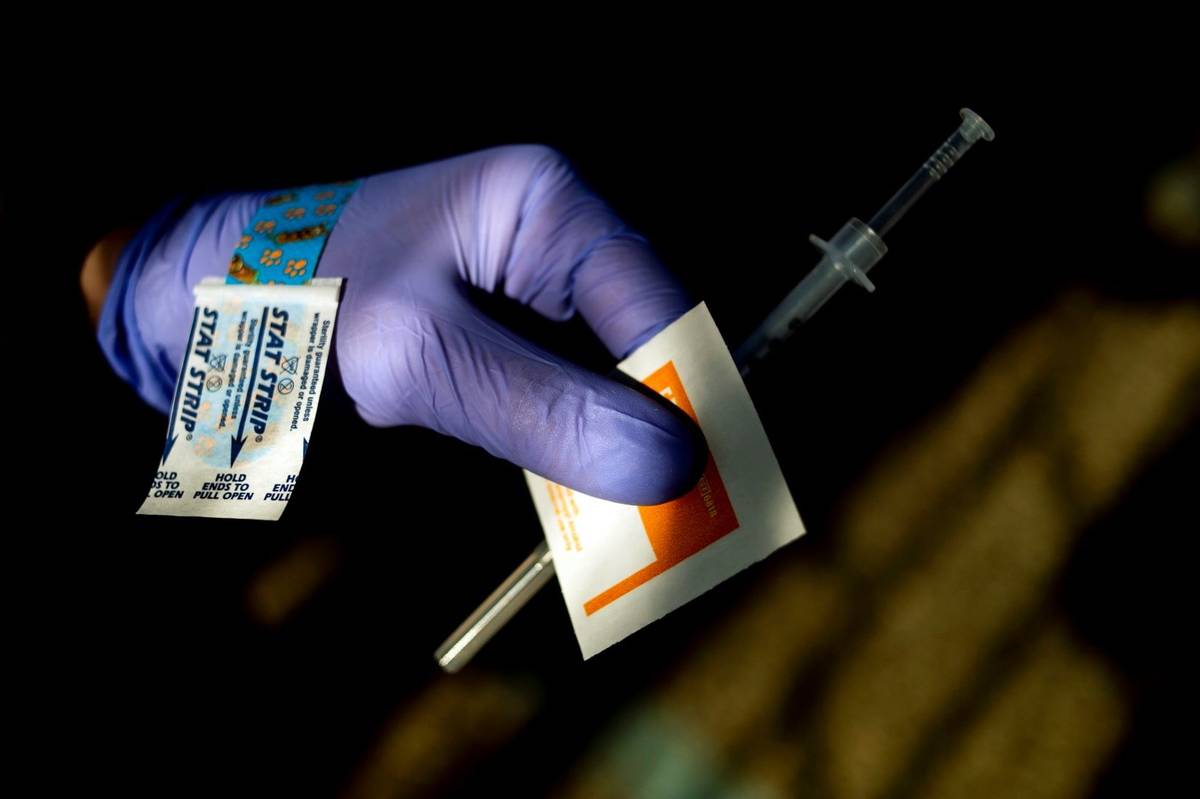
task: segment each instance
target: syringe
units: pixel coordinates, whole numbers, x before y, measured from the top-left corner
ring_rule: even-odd
[[[812,235],[808,239],[824,253],[819,263],[783,300],[735,352],[734,358],[744,377],[754,362],[764,356],[770,347],[788,338],[796,327],[810,318],[850,279],[872,293],[875,287],[865,274],[888,252],[882,238],[932,185],[941,179],[972,145],[981,138],[991,142],[995,135],[985,121],[970,109],[961,109],[962,124],[866,224],[855,218],[850,219],[828,243]]]
[[[743,375],[775,345],[787,339],[798,325],[810,318],[850,279],[872,292],[875,287],[865,274],[888,252],[882,238],[932,185],[941,179],[977,140],[994,140],[992,128],[970,109],[961,109],[962,124],[867,223],[852,217],[828,243],[813,235],[809,240],[824,253],[820,261],[734,352],[734,360]],[[440,646],[434,655],[443,670],[457,672],[553,575],[553,560],[545,540]]]

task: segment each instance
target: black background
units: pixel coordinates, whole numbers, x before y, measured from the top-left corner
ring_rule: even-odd
[[[851,215],[867,219],[957,125],[959,106],[971,106],[996,128],[997,141],[979,145],[894,231],[872,295],[847,289],[751,380],[750,387],[810,532],[803,546],[824,548],[829,512],[886,443],[934,410],[995,344],[1071,285],[1148,306],[1198,294],[1196,260],[1150,236],[1142,219],[1149,176],[1197,144],[1196,102],[1181,116],[1174,86],[1154,93],[1097,82],[974,86],[842,85],[841,79],[770,74],[697,75],[681,68],[595,84],[551,83],[540,76],[468,90],[453,84],[414,98],[403,81],[258,107],[234,90],[86,91],[64,109],[45,109],[48,151],[9,167],[42,171],[34,208],[77,197],[88,210],[54,229],[54,248],[35,268],[49,271],[58,325],[43,338],[64,370],[45,377],[55,424],[29,423],[29,451],[55,450],[44,509],[23,518],[17,539],[33,543],[38,568],[19,583],[16,607],[30,627],[39,680],[27,692],[41,708],[33,733],[52,754],[44,778],[157,794],[233,785],[327,795],[341,785],[392,708],[430,683],[435,646],[541,538],[519,470],[455,441],[419,429],[372,430],[358,420],[336,382],[330,380],[299,490],[279,524],[136,517],[161,446],[162,419],[110,373],[94,342],[76,287],[77,267],[94,239],[116,226],[135,224],[180,192],[284,187],[398,168],[498,144],[535,141],[558,148],[710,308],[727,339],[738,342],[816,259],[807,234],[830,235]],[[1079,632],[1115,662],[1137,697],[1134,725],[1101,785],[1116,796],[1152,773],[1164,779],[1185,769],[1180,742],[1169,732],[1185,688],[1170,664],[1187,639],[1189,564],[1179,556],[1195,523],[1184,502],[1197,477],[1180,444],[1155,463],[1076,554],[1061,591]],[[562,777],[537,743],[553,740],[568,764],[612,712],[704,625],[707,611],[754,587],[743,575],[584,666],[557,591],[547,590],[479,656],[483,663],[536,678],[553,701],[585,667],[603,675],[583,704],[550,701],[528,734],[456,788],[517,784],[533,795]],[[304,534],[333,531],[346,555],[333,583],[284,627],[266,632],[245,619],[244,590],[250,577]],[[606,364],[581,324],[569,323],[555,338],[599,369]],[[370,479],[389,488],[363,499],[356,486]],[[554,325],[516,319],[542,335]],[[6,185],[6,215],[19,205]]]

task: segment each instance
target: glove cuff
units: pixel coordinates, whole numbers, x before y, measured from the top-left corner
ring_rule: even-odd
[[[132,386],[142,399],[163,413],[169,411],[185,340],[192,302],[191,288],[203,277],[224,275],[241,230],[268,194],[217,194],[190,203],[190,198],[180,196],[163,207],[142,226],[122,250],[97,325],[97,342],[115,373]]]

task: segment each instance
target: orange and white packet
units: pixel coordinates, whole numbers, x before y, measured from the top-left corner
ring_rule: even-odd
[[[692,599],[803,534],[804,527],[745,386],[705,304],[701,303],[633,353],[617,368],[662,394],[696,420],[705,434],[711,452],[699,484],[681,498],[656,506],[621,505],[576,492],[526,471],[526,478],[553,557],[558,580],[585,660]]]

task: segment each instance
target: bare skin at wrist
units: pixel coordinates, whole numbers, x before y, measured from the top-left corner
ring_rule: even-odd
[[[102,308],[113,278],[119,256],[124,246],[130,240],[135,230],[131,228],[124,228],[109,233],[94,245],[85,258],[80,273],[80,286],[92,325],[97,326]]]

